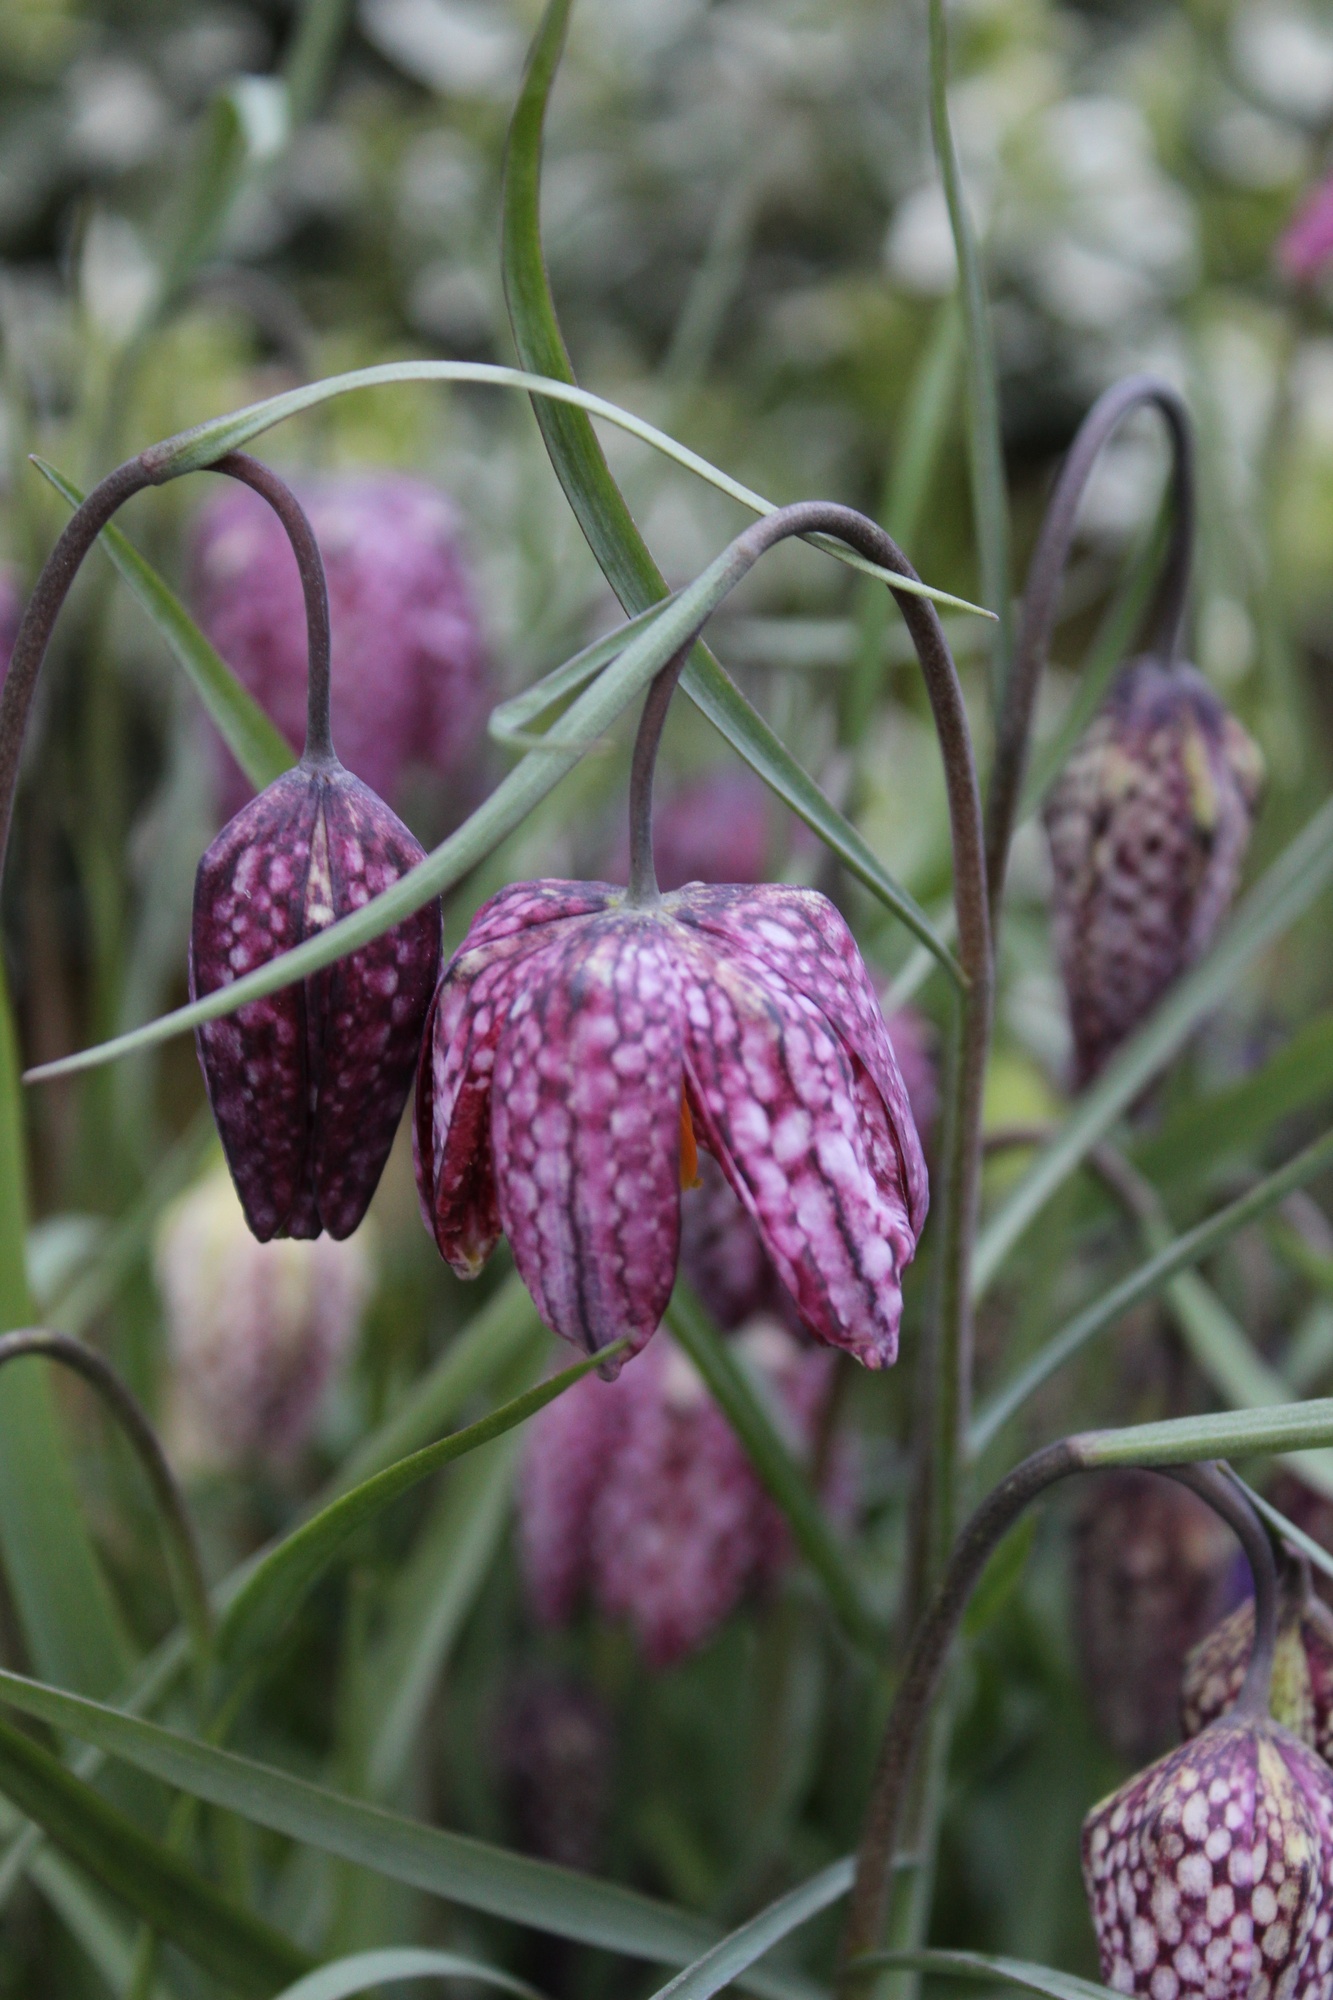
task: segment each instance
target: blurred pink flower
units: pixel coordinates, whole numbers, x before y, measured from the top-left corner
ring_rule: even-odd
[[[466,782],[474,775],[491,697],[489,671],[475,592],[462,547],[457,512],[447,496],[423,480],[401,473],[326,476],[295,483],[325,559],[332,625],[332,719],[335,744],[342,763],[377,793],[391,800],[411,767]],[[304,606],[294,560],[281,523],[260,497],[245,487],[229,485],[202,509],[195,524],[191,589],[196,615],[210,640],[297,751],[305,733],[307,652]],[[230,818],[253,789],[216,738],[222,812]]]
[[[773,842],[768,790],[748,769],[720,766],[692,782],[672,787],[659,781],[660,796],[654,808],[654,859],[659,886],[665,893],[695,881],[710,884],[761,882],[768,875]],[[623,831],[607,865],[610,878],[619,881],[627,879],[629,862],[628,834]]]
[[[606,1618],[627,1620],[651,1666],[662,1668],[703,1646],[749,1590],[777,1577],[792,1556],[784,1519],[763,1491],[736,1436],[687,1357],[666,1334],[661,1334],[612,1384],[589,1376],[542,1411],[530,1427],[519,1487],[520,1546],[525,1580],[535,1613],[545,1624],[565,1624],[586,1592]],[[736,1341],[772,1385],[798,1445],[810,1452],[835,1366],[833,1354],[799,1342],[771,1320],[754,1322]],[[848,1512],[852,1485],[845,1458],[833,1478],[836,1505]]]
[[[1276,260],[1282,275],[1295,284],[1309,283],[1320,277],[1333,258],[1333,174],[1330,174],[1307,193],[1293,217],[1277,241]]]

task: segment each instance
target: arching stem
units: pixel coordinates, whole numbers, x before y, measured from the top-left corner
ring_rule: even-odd
[[[323,562],[311,524],[294,493],[272,468],[243,452],[229,452],[206,469],[238,479],[260,495],[274,510],[288,536],[298,568],[306,610],[308,646],[307,732],[302,762],[309,767],[337,764],[331,733],[331,634],[327,584]]]
[[[0,875],[6,853],[26,731],[39,671],[57,618],[85,556],[116,511],[132,495],[173,475],[157,466],[151,451],[121,464],[92,490],[71,516],[44,565],[23,616],[0,693]]]
[[[630,854],[628,901],[636,907],[652,907],[660,898],[654,863],[652,828],[653,783],[658,747],[670,702],[691,648],[682,648],[653,679],[645,699],[633,751],[629,796]]]
[[[1019,631],[1004,704],[999,716],[987,811],[986,848],[992,919],[998,914],[1010,846],[1027,765],[1035,700],[1058,610],[1061,586],[1074,535],[1077,510],[1097,457],[1110,436],[1130,412],[1148,403],[1156,406],[1166,421],[1173,450],[1170,542],[1145,629],[1145,649],[1169,663],[1175,659],[1181,640],[1194,536],[1194,472],[1192,437],[1187,407],[1172,385],[1159,378],[1142,373],[1125,379],[1103,394],[1084,420],[1064,462],[1041,527],[1025,586]]]
[[[112,1366],[97,1351],[66,1334],[42,1329],[23,1329],[0,1336],[0,1366],[28,1356],[41,1356],[76,1372],[94,1388],[120,1426],[149,1481],[157,1507],[169,1572],[184,1624],[191,1636],[202,1693],[211,1659],[213,1619],[201,1557],[188,1510],[154,1428],[141,1405]]]
[[[1002,1480],[979,1506],[959,1535],[936,1593],[913,1638],[883,1738],[864,1827],[847,1930],[843,1942],[844,1986],[856,1985],[858,1962],[876,1949],[882,1933],[899,1830],[920,1743],[948,1655],[972,1593],[999,1543],[1032,1501],[1052,1485],[1076,1472],[1098,1469],[1092,1451],[1093,1437],[1073,1436],[1031,1455]],[[1241,1540],[1254,1575],[1256,1594],[1256,1636],[1250,1664],[1233,1712],[1246,1720],[1266,1713],[1275,1641],[1277,1582],[1271,1541],[1256,1513],[1223,1466],[1151,1467],[1191,1487],[1226,1520]]]

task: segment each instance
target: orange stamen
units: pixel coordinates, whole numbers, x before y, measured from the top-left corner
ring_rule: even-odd
[[[683,1190],[698,1188],[701,1184],[698,1167],[698,1148],[686,1095],[682,1090],[680,1113],[680,1185]]]

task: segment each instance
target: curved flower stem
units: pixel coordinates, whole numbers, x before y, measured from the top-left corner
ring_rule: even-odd
[[[232,450],[206,469],[240,480],[267,501],[277,515],[289,539],[298,568],[306,610],[308,641],[307,733],[302,762],[311,767],[337,763],[332,740],[330,716],[331,682],[331,634],[327,583],[322,559],[310,521],[290,487],[269,466],[245,453]]]
[[[1098,455],[1114,430],[1131,411],[1148,403],[1157,406],[1167,423],[1173,449],[1171,538],[1147,623],[1145,649],[1171,663],[1180,645],[1194,537],[1194,474],[1192,436],[1187,408],[1175,388],[1160,378],[1143,374],[1126,378],[1103,394],[1085,419],[1066,458],[1045,515],[1029,569],[1012,669],[998,723],[987,811],[987,861],[993,923],[999,908],[1009,851],[1027,765],[1035,699],[1056,618],[1062,581],[1073,539],[1077,510]]]
[[[1056,1482],[1076,1472],[1097,1469],[1090,1450],[1095,1434],[1071,1436],[1036,1452],[1007,1475],[980,1504],[960,1534],[929,1609],[917,1627],[885,1731],[873,1783],[842,1954],[844,1987],[856,1984],[858,1963],[877,1948],[882,1930],[899,1827],[923,1731],[952,1644],[973,1591],[1000,1541],[1034,1499]],[[1254,1575],[1256,1588],[1256,1642],[1234,1713],[1249,1719],[1266,1711],[1273,1656],[1277,1597],[1276,1573],[1270,1537],[1240,1488],[1223,1465],[1150,1467],[1191,1487],[1226,1520],[1240,1538]]]
[[[661,898],[655,870],[652,833],[652,808],[653,782],[657,753],[670,702],[694,642],[680,650],[654,678],[645,699],[633,750],[629,802],[630,834],[628,901],[636,907],[650,907]]]
[[[199,1549],[186,1505],[152,1423],[121,1377],[97,1351],[69,1335],[42,1329],[23,1329],[0,1336],[0,1366],[25,1357],[42,1356],[81,1375],[94,1388],[115,1417],[133,1449],[149,1481],[157,1505],[173,1589],[194,1649],[201,1694],[205,1687],[212,1651],[213,1617]]]
[[[120,465],[95,487],[72,515],[43,567],[22,618],[0,694],[0,870],[1,874],[10,830],[25,735],[37,678],[56,619],[85,557],[118,508],[135,493],[175,475],[158,464],[151,450]]]

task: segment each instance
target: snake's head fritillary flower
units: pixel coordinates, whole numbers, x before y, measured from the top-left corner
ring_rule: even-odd
[[[1173,981],[1205,952],[1232,902],[1263,780],[1261,756],[1250,737],[1193,668],[1144,657],[1123,671],[1104,708],[1074,753],[1047,804],[1045,817],[1054,875],[1054,938],[1074,1032],[1076,1084],[1086,1084],[1155,1007]]]
[[[1100,1732],[1124,1759],[1138,1765],[1176,1742],[1181,1675],[1188,1652],[1236,1601],[1230,1590],[1235,1544],[1217,1514],[1187,1488],[1148,1472],[1125,1470],[1104,1474],[1091,1484],[1076,1518],[1071,1598],[1078,1660],[1089,1703]]]
[[[1317,1752],[1326,1763],[1333,1764],[1333,1615],[1309,1588],[1298,1572],[1287,1580],[1279,1618],[1270,1705],[1273,1716]],[[1192,1650],[1185,1664],[1180,1701],[1181,1724],[1185,1736],[1193,1736],[1226,1711],[1235,1699],[1249,1663],[1254,1637],[1254,1605],[1252,1597],[1237,1607]]]
[[[1324,179],[1307,194],[1279,239],[1277,247],[1277,263],[1283,275],[1294,284],[1308,284],[1319,278],[1333,263],[1333,174]]]
[[[1333,1963],[1333,1774],[1304,1744],[1274,1722],[1220,1721],[1134,1778],[1091,1811],[1083,1829],[1083,1868],[1105,1980],[1113,1989],[1149,2000],[1260,2000],[1324,2000]]]
[[[455,780],[469,778],[485,732],[491,678],[477,600],[454,505],[429,482],[403,473],[362,473],[313,478],[296,484],[325,561],[332,628],[332,724],[343,762],[379,794],[396,801],[404,774],[415,767]],[[203,507],[195,525],[191,599],[209,639],[297,750],[303,738],[306,704],[306,622],[297,572],[281,524],[257,495],[241,487],[223,490]],[[219,741],[218,762],[223,809],[234,813],[251,790]]]
[[[929,1146],[939,1110],[939,1081],[933,1033],[929,1021],[913,1007],[905,1006],[895,1010],[886,1017],[887,1030],[907,1092],[917,1130],[925,1145]]]
[[[403,922],[319,973],[198,1028],[195,1038],[219,1134],[249,1226],[257,1238],[348,1236],[360,1222],[379,1181],[411,1084],[440,955],[440,910],[434,899]],[[196,878],[190,952],[190,997],[204,997],[298,944],[390,887],[424,857],[422,848],[381,799],[334,762],[301,766],[278,779],[230,820],[201,859]]]
[[[928,1204],[927,1173],[905,1090],[874,991],[846,923],[822,895],[782,886],[691,886],[643,906],[609,884],[545,881],[509,887],[483,907],[438,987],[419,1076],[415,1128],[418,1183],[425,1218],[444,1257],[462,1277],[478,1271],[503,1230],[545,1323],[591,1354],[626,1335],[638,1351],[659,1326],[677,1270],[682,1186],[694,1182],[698,1143],[717,1159],[810,1332],[877,1368],[896,1358],[903,1269],[913,1256]]]
[[[605,1617],[627,1621],[650,1665],[662,1668],[701,1648],[749,1591],[772,1581],[792,1559],[785,1520],[760,1486],[744,1448],[685,1353],[664,1333],[611,1384],[588,1376],[541,1412],[529,1429],[519,1488],[520,1543],[524,1576],[535,1612],[545,1624],[565,1624],[586,1592]],[[773,1321],[756,1320],[736,1340],[766,1384],[789,1426],[794,1448],[808,1457],[832,1382],[833,1354],[792,1337]],[[829,1474],[829,1499],[846,1514],[854,1504],[854,1469],[835,1455]]]
[[[374,1273],[365,1231],[352,1241],[257,1243],[249,1231],[228,1175],[220,1165],[172,1205],[163,1218],[156,1244],[155,1267],[165,1309],[169,1363],[168,1432],[175,1457],[198,1470],[233,1466],[255,1460],[282,1466],[305,1444],[326,1388],[355,1339]]]

